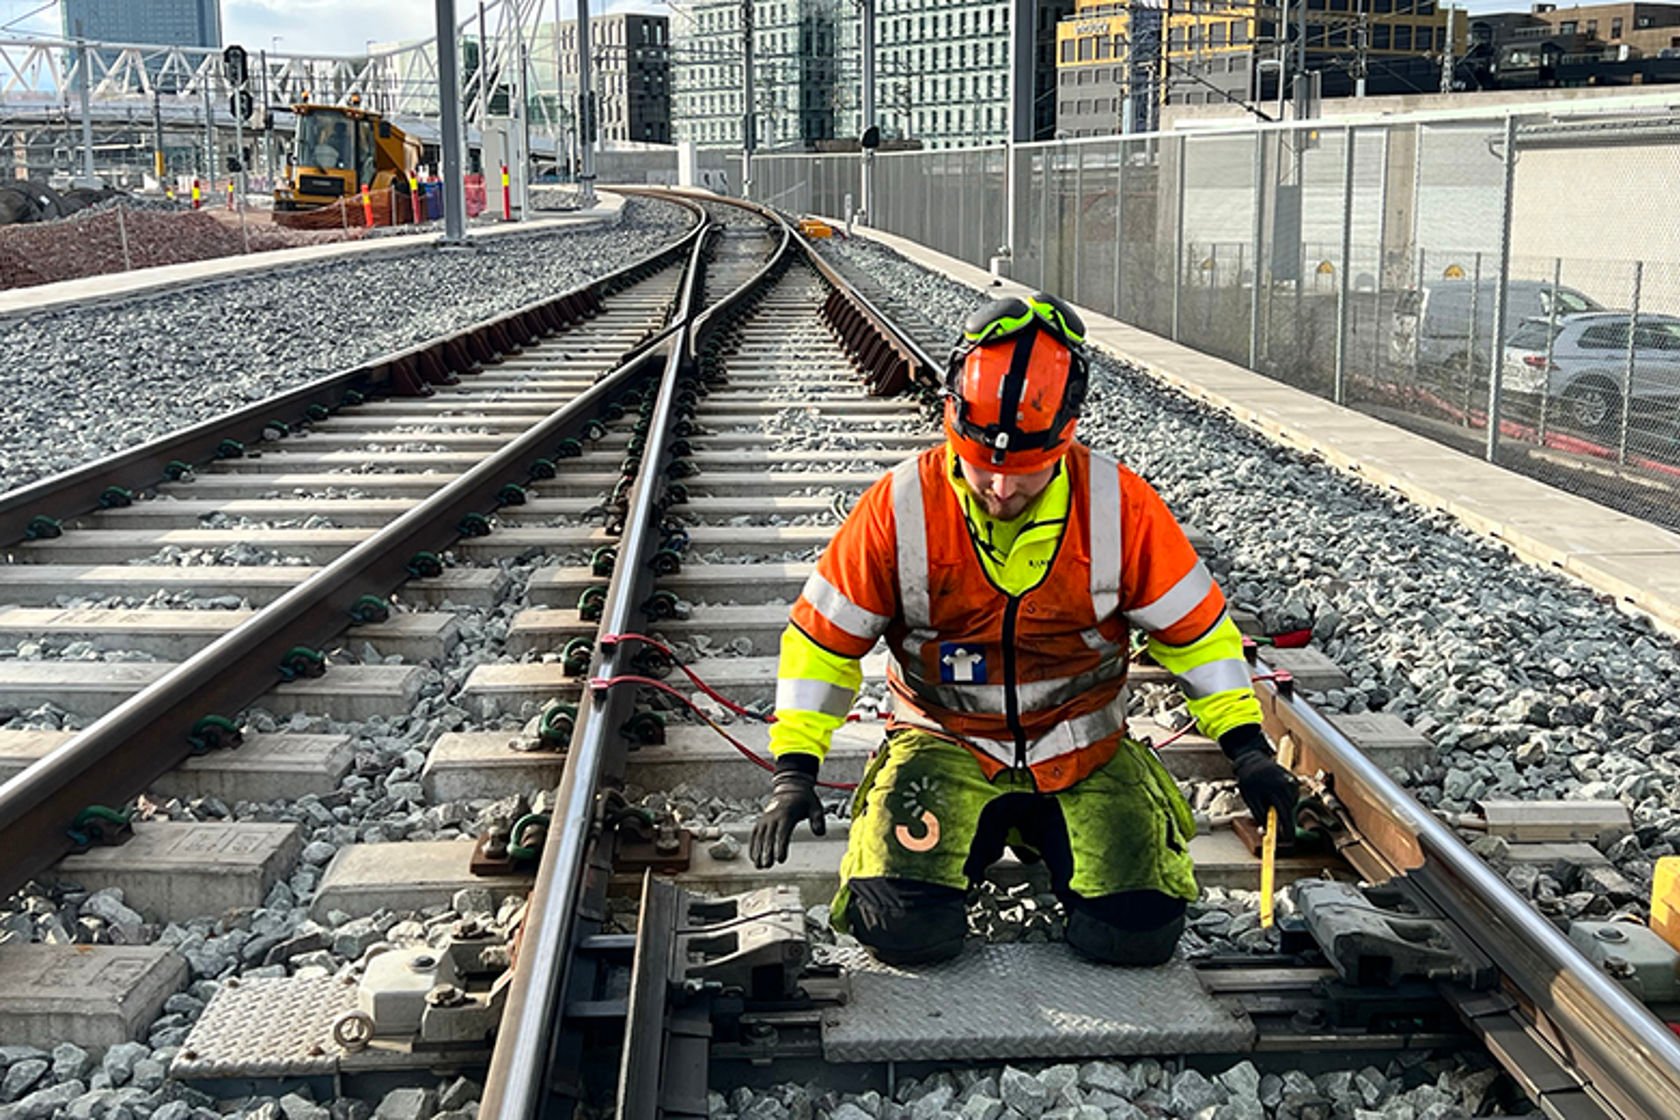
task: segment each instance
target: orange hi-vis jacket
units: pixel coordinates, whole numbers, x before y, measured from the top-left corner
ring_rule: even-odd
[[[824,554],[790,613],[793,626],[823,650],[844,658],[862,658],[883,634],[894,660],[888,671],[895,725],[920,727],[959,740],[975,754],[989,778],[1006,767],[1030,767],[1040,791],[1062,790],[1111,759],[1125,733],[1124,688],[1133,625],[1151,635],[1151,648],[1208,646],[1205,652],[1172,667],[1190,699],[1238,690],[1252,703],[1249,673],[1220,591],[1166,506],[1147,483],[1115,460],[1075,443],[1063,461],[1069,487],[1068,519],[1042,580],[1017,595],[994,584],[977,555],[959,497],[947,475],[947,449],[940,445],[900,464],[865,493]],[[777,705],[844,716],[856,687],[803,679],[781,682]],[[1223,626],[1232,640],[1197,644]]]

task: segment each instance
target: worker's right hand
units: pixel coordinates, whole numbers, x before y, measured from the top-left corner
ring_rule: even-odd
[[[814,835],[823,836],[826,830],[825,812],[816,790],[816,774],[796,766],[788,766],[781,759],[772,781],[771,799],[753,829],[749,843],[749,854],[754,866],[763,869],[786,860],[791,834],[800,821],[808,821]]]

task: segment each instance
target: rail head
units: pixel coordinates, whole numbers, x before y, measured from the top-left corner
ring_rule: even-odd
[[[1294,748],[1293,767],[1303,775],[1325,774],[1336,799],[1358,830],[1364,851],[1345,850],[1362,874],[1376,881],[1408,871],[1436,906],[1470,935],[1532,1009],[1534,1031],[1568,1061],[1595,1095],[1624,1120],[1672,1120],[1680,1115],[1680,1038],[1621,986],[1581,954],[1573,944],[1448,827],[1309,704],[1267,680],[1257,683],[1268,733]]]
[[[846,278],[804,235],[794,230],[793,236],[806,258],[834,292],[823,312],[863,370],[872,395],[885,396],[907,392],[913,388],[936,389],[941,383],[944,364],[925,350],[917,341],[891,321],[856,285]]]

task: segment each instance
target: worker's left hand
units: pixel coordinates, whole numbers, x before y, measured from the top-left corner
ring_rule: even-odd
[[[1298,797],[1298,782],[1293,774],[1277,762],[1262,744],[1238,751],[1231,759],[1240,794],[1258,825],[1265,826],[1269,809],[1277,809],[1280,842],[1287,844],[1293,840],[1295,813]]]

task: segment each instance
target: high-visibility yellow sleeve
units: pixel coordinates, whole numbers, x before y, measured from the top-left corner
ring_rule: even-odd
[[[1146,651],[1154,661],[1174,674],[1184,691],[1188,709],[1203,735],[1216,740],[1230,730],[1245,725],[1262,723],[1262,712],[1252,686],[1249,666],[1243,656],[1241,632],[1226,614],[1203,636],[1186,645],[1172,646],[1151,637]]]
[[[793,751],[813,755],[819,760],[826,757],[834,731],[843,724],[864,677],[859,659],[847,657],[824,649],[791,623],[781,637],[774,723],[770,726],[770,751],[776,757]]]

